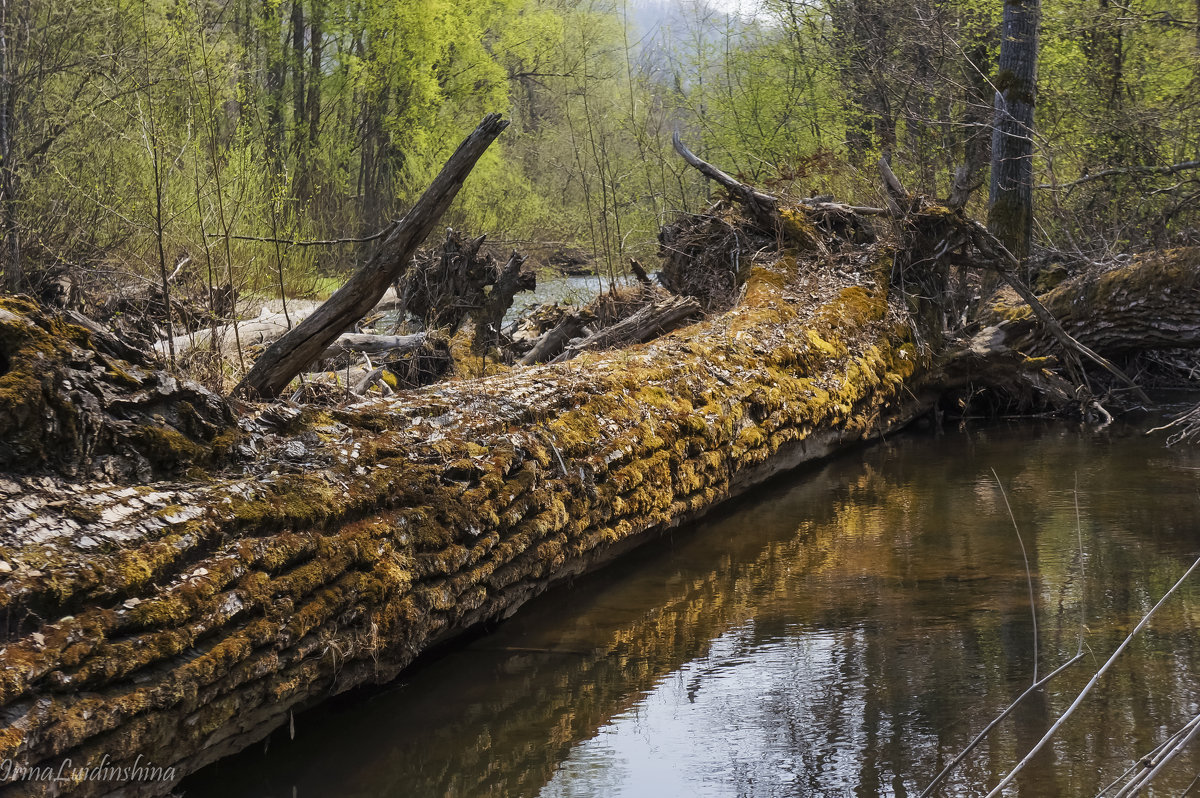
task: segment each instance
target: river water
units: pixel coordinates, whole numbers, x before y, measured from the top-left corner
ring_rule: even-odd
[[[495,631],[413,670],[393,686],[296,717],[294,740],[283,730],[262,747],[212,766],[184,785],[188,798],[484,796],[913,796],[991,719],[1032,682],[1035,647],[1026,573],[1019,543],[993,470],[1006,490],[1032,566],[1038,625],[1037,666],[1044,675],[1083,647],[1091,653],[996,729],[938,794],[981,795],[1038,739],[1137,621],[1200,553],[1200,451],[1168,450],[1133,426],[1095,430],[1026,423],[933,433],[908,433],[790,475],[713,516],[531,603]],[[1070,796],[1092,795],[1200,710],[1200,579],[1198,574],[1166,604],[1009,795]],[[1200,744],[1178,758],[1153,795],[1181,795],[1200,771]]]

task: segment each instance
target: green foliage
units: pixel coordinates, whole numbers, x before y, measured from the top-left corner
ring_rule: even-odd
[[[669,137],[677,127],[695,151],[748,181],[774,189],[871,201],[878,180],[874,162],[884,154],[910,189],[945,197],[958,167],[966,163],[976,184],[986,180],[1001,0],[956,0],[761,0],[753,15],[732,15],[700,0],[269,0],[28,0],[20,26],[10,25],[13,187],[0,203],[0,222],[14,218],[29,275],[80,266],[156,280],[189,257],[176,282],[180,291],[204,298],[231,284],[245,297],[302,294],[362,261],[370,242],[297,248],[289,240],[367,238],[409,207],[464,135],[489,111],[504,111],[515,123],[480,163],[445,222],[502,239],[551,240],[590,249],[612,275],[656,248],[657,228],[676,211],[694,209],[709,199],[710,187],[672,153]],[[1168,164],[1196,157],[1200,147],[1200,60],[1192,0],[1045,0],[1035,161],[1040,182],[1063,183],[1102,168]],[[1037,195],[1042,243],[1084,242],[1111,249],[1167,239],[1195,226],[1196,182],[1133,175]]]

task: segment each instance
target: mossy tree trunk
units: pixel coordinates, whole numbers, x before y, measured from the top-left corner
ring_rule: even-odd
[[[0,755],[28,765],[94,762],[106,754],[119,766],[137,757],[183,774],[263,738],[294,711],[357,685],[386,682],[428,648],[485,620],[505,617],[534,595],[716,505],[784,469],[895,429],[928,405],[907,389],[924,364],[901,306],[893,303],[885,271],[872,266],[821,277],[791,256],[752,275],[742,307],[648,344],[406,394],[333,413],[268,407],[242,424],[230,446],[234,470],[192,472],[187,480],[132,485],[90,484],[82,493],[66,478],[9,476],[1,478],[0,601],[7,623],[0,661]],[[51,787],[80,795],[102,795],[115,785],[88,782]],[[126,795],[162,794],[172,783],[125,784]],[[47,784],[13,784],[15,794],[47,794]]]

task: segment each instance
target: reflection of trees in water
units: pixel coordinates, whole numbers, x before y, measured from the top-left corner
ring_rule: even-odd
[[[1037,574],[1043,674],[1074,654],[1081,607],[1087,606],[1090,645],[1102,659],[1180,573],[1180,536],[1195,544],[1195,481],[1146,468],[1162,451],[1134,440],[1101,443],[1073,433],[1024,429],[1018,434],[995,430],[873,447],[858,462],[842,461],[801,476],[792,490],[777,489],[684,536],[645,565],[548,598],[532,630],[543,652],[497,653],[494,648],[527,644],[505,629],[413,677],[409,686],[330,720],[323,735],[300,741],[266,773],[295,773],[305,760],[320,761],[331,795],[517,796],[537,794],[580,742],[632,709],[673,672],[680,672],[680,702],[702,701],[725,664],[771,653],[766,695],[730,709],[757,726],[773,750],[731,769],[732,787],[751,795],[770,779],[769,758],[786,751],[799,763],[796,794],[826,795],[835,778],[860,795],[896,794],[922,786],[1033,678],[1029,607],[1021,555],[989,469],[1004,479]],[[1074,795],[1096,790],[1185,719],[1188,702],[1197,700],[1197,614],[1182,600],[1167,609],[1046,753],[1018,782],[1020,795]],[[995,782],[1040,737],[1090,675],[1086,662],[1001,726],[950,781],[950,791]],[[1079,579],[1073,486],[1078,471],[1088,578]],[[1156,497],[1191,489],[1192,503],[1162,504]],[[621,776],[591,768],[589,786]],[[262,762],[243,759],[243,766],[258,771]]]

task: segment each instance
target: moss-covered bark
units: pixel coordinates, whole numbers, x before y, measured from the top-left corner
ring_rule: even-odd
[[[923,363],[901,309],[889,301],[886,277],[869,267],[839,276],[798,265],[794,254],[752,272],[743,304],[727,313],[642,347],[436,387],[328,414],[269,407],[239,432],[243,473],[194,473],[196,479],[134,486],[94,485],[80,495],[58,478],[13,476],[0,480],[9,525],[0,536],[7,642],[0,656],[0,757],[31,765],[144,759],[182,774],[260,739],[295,709],[356,685],[386,681],[427,648],[483,620],[503,617],[552,584],[604,561],[656,532],[693,517],[778,470],[881,433],[908,419],[915,405],[906,385]],[[15,794],[102,794],[116,785],[91,782],[70,785],[12,784]],[[137,783],[125,794],[155,794],[170,784]]]
[[[1192,348],[1200,347],[1200,248],[1182,248],[1146,253],[1107,270],[1091,271],[1066,280],[1039,298],[1071,336],[1103,355],[1114,357],[1133,352],[1157,349]],[[1035,320],[1029,308],[1007,289],[980,316],[981,323],[1002,329],[1007,346],[1042,356],[1055,350],[1055,342]]]
[[[97,477],[134,482],[180,473],[193,466],[211,466],[224,459],[234,439],[232,414],[225,403],[199,385],[179,380],[167,373],[131,364],[99,350],[87,330],[41,313],[37,307],[24,299],[0,298],[0,471],[15,473],[39,472],[49,469],[84,479]]]

